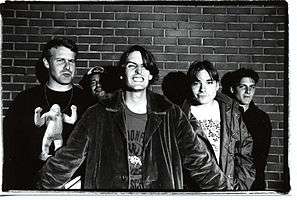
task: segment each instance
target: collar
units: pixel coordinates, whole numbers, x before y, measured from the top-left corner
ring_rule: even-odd
[[[153,92],[147,89],[147,112],[148,114],[152,113],[159,114],[163,114],[168,110],[172,108],[173,108],[173,104],[166,100],[164,96]],[[120,90],[116,92],[115,93],[112,97],[108,99],[102,100],[102,104],[107,108],[105,109],[113,112],[117,112],[123,109],[125,105],[124,104],[124,92],[126,91]]]

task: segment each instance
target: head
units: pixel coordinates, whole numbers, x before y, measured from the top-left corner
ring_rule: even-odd
[[[125,85],[125,89],[134,91],[143,90],[147,88],[147,87],[158,79],[158,75],[159,71],[156,64],[154,57],[149,51],[142,47],[137,45],[133,45],[135,46],[130,47],[127,51],[123,53],[120,59],[119,66],[123,68],[124,74]]]
[[[105,73],[106,73],[104,68],[100,66],[96,66],[92,68],[83,76],[83,77],[79,83],[83,88],[85,91],[86,89],[88,93],[95,97],[99,99],[106,98],[107,93],[104,89],[103,91],[103,86],[102,81],[103,83],[103,77]]]
[[[230,91],[232,95],[239,103],[240,104],[244,106],[248,106],[252,100],[254,96],[256,87],[257,82],[258,84],[259,77],[257,73],[253,70],[251,69],[241,68],[241,69],[234,71],[232,77],[232,83],[230,89]]]
[[[215,67],[208,61],[195,61],[195,62],[191,64],[187,73],[188,88],[189,86],[190,88],[190,92],[189,99],[192,105],[201,105],[208,104],[213,102],[219,88],[219,76],[217,71]]]
[[[54,38],[46,44],[43,50],[42,57],[42,61],[44,66],[47,70],[48,74],[47,80],[49,85],[53,87],[58,89],[60,87],[72,85],[73,80],[76,68],[76,58],[78,51],[76,44],[72,40],[65,38]]]

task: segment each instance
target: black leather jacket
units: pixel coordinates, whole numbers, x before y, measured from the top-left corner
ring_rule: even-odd
[[[218,101],[220,109],[221,125],[221,136],[220,134],[221,145],[219,163],[220,167],[227,177],[229,182],[231,183],[231,187],[227,189],[236,190],[250,190],[253,182],[255,179],[255,168],[254,161],[252,153],[253,147],[253,140],[244,123],[241,115],[239,110],[239,106],[237,102],[222,94],[218,92],[215,98]],[[186,114],[193,128],[198,134],[199,137],[206,143],[208,147],[210,152],[213,152],[213,156],[215,157],[212,147],[202,129],[197,122],[196,118],[191,114],[190,109],[190,103],[186,99],[181,109],[186,113]]]
[[[37,185],[42,188],[47,189],[57,189],[62,188],[65,183],[84,160],[86,160],[85,180],[84,189],[89,190],[128,190],[129,174],[127,156],[127,147],[126,132],[124,115],[123,94],[120,92],[109,100],[104,101],[88,109],[73,131],[66,146],[57,151],[55,156],[48,159],[45,165],[41,171],[41,179]],[[183,170],[187,171],[198,187],[204,190],[223,190],[227,188],[226,178],[216,163],[211,160],[205,144],[194,134],[189,122],[184,114],[179,107],[167,101],[163,96],[153,93],[147,90],[148,106],[148,116],[145,130],[144,147],[144,157],[143,184],[145,189],[152,191],[164,191],[179,190],[183,188]]]

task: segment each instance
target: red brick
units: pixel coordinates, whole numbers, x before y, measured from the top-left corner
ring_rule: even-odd
[[[276,13],[276,8],[252,8],[252,12],[253,14],[264,15],[275,15]]]
[[[269,55],[284,55],[285,53],[285,49],[282,47],[278,48],[265,48],[264,50],[264,54]]]
[[[265,64],[265,70],[272,71],[284,71],[285,67],[284,69],[284,64]]]
[[[225,55],[203,55],[203,60],[209,60],[211,62],[226,62],[227,59]]]
[[[105,29],[101,28],[93,28],[89,31],[91,31],[90,34],[93,35],[104,35],[113,36],[114,34],[114,29],[109,29],[103,28]]]
[[[202,29],[202,23],[192,22],[178,22],[178,28],[181,29],[190,29],[188,30],[197,29]],[[166,23],[168,23],[167,21]],[[172,28],[174,28],[173,26]],[[176,29],[176,26],[175,27]]]
[[[64,35],[65,31],[64,30],[66,29],[62,28],[41,28],[40,32],[41,34],[45,34],[60,35]]]
[[[157,36],[164,37],[164,30],[156,29],[141,29],[140,34],[140,36]]]
[[[102,37],[95,36],[93,37],[82,36],[78,38],[78,42],[81,43],[93,44],[102,43]]]
[[[248,38],[252,39],[256,38],[261,39],[263,36],[263,32],[259,32],[261,31],[257,32],[253,31],[254,32],[246,32],[242,31],[244,32],[239,32],[239,37],[242,38]]]
[[[39,10],[44,11],[42,10],[48,11],[52,11],[54,6],[54,4],[50,3],[45,3],[39,2],[37,3],[31,3],[30,6],[30,10]]]
[[[103,21],[103,27],[118,28],[125,28],[129,27],[126,25],[128,25],[127,21]]]
[[[66,4],[55,4],[55,10],[58,11],[69,11],[67,12],[72,11],[78,11],[79,5],[76,3],[71,4],[73,3],[68,3]]]
[[[25,58],[26,56],[26,52],[22,51],[12,51],[4,50],[6,51],[2,51],[2,56],[8,58]]]
[[[212,15],[204,15],[198,14],[196,15],[190,15],[189,18],[190,21],[202,22],[206,23],[204,22],[214,22],[214,16]]]
[[[215,47],[214,49],[214,53],[217,54],[236,54],[238,53],[238,49],[237,48],[223,47]]]
[[[165,21],[182,21],[187,22],[189,21],[189,17],[188,15],[178,14],[180,15],[172,14],[165,14]]]
[[[116,12],[114,13],[119,12],[127,12],[128,10],[128,6],[124,5],[104,5],[104,12]]]
[[[252,26],[252,30],[261,31],[276,31],[277,26],[273,24],[268,24],[260,23],[258,24],[253,24]]]
[[[34,26],[43,27],[52,26],[53,22],[52,20],[39,19],[33,20],[35,19],[31,19],[29,22],[29,26]]]
[[[133,44],[131,45],[136,44],[152,44],[152,38],[150,37],[129,37],[128,40],[128,44]]]
[[[177,13],[177,7],[175,6],[171,6],[165,5],[167,6],[158,6],[154,7],[154,12],[157,13]]]
[[[215,31],[214,33],[214,37],[217,38],[238,38],[239,33],[238,32],[230,31],[222,31],[224,32],[220,31]]]
[[[137,20],[139,15],[138,14],[128,13],[115,13],[115,19],[118,20]]]
[[[139,30],[137,29],[115,29],[115,36],[138,36],[139,34]]]
[[[215,48],[209,47],[198,46],[194,45],[196,46],[190,47],[190,53],[196,53],[207,54],[211,54],[213,53],[213,49]]]
[[[228,15],[215,15],[214,17],[214,21],[217,22],[223,22],[227,23],[234,22],[238,22],[238,17],[233,15],[232,16]]]
[[[253,62],[268,63],[278,63],[278,57],[274,56],[270,55],[272,56],[268,55],[270,56],[252,56],[252,58]]]
[[[154,22],[153,24],[153,28],[157,28],[170,29],[176,29],[178,27],[178,23],[176,22],[171,22],[165,21],[167,22]]]
[[[187,37],[183,38],[178,38],[178,45],[201,45],[202,43],[201,39],[199,38],[192,38]]]
[[[4,18],[3,21],[3,25],[7,25],[20,26],[27,26],[28,24],[28,20],[26,19],[18,19]]]
[[[40,18],[40,12],[34,11],[18,11],[17,9],[16,14],[16,18]]]
[[[119,60],[121,55],[121,53],[102,53],[102,59],[105,60]]]
[[[166,62],[165,65],[165,69],[174,70],[187,70],[187,69],[189,66],[188,62]]]
[[[247,39],[228,39],[227,42],[227,46],[241,46],[239,47],[247,46],[251,46],[251,41]]]
[[[176,38],[170,38],[162,37],[158,37],[154,39],[154,44],[158,44],[171,45],[176,45],[177,43],[177,42]]]
[[[224,23],[220,23],[216,22],[218,23],[203,23],[203,30],[227,30],[227,25]]]
[[[5,4],[3,4],[4,9],[8,9],[19,10],[28,10],[28,6],[29,4],[24,2],[20,3],[22,2],[10,2],[6,1]]]
[[[135,21],[128,21],[128,28],[152,28],[153,26],[153,22],[149,22]]]
[[[95,19],[106,20],[114,20],[115,13],[91,13],[91,19]]]
[[[228,55],[227,57],[227,61],[230,62],[251,62],[252,59],[251,56],[239,55]]]
[[[146,13],[144,12],[152,13],[153,7],[149,5],[130,5],[129,8],[129,12],[133,12]]]
[[[54,26],[57,27],[55,26],[70,27],[76,27],[77,25],[77,21],[73,20],[54,20]]]
[[[214,33],[213,31],[205,31],[201,30],[203,31],[198,30],[200,31],[196,30],[191,30],[190,33],[190,37],[199,37],[208,38],[212,38]]]
[[[228,30],[251,30],[251,24],[238,23],[234,24],[236,23],[232,24],[228,24]]]
[[[103,12],[103,5],[98,4],[90,2],[86,3],[87,2],[82,2],[84,3],[81,3],[79,7],[79,11],[90,11],[99,12]]]
[[[70,12],[72,13],[66,13],[66,19],[89,19],[89,13],[82,13],[76,12],[78,13],[74,12]]]
[[[239,48],[239,54],[263,54],[263,48]]]
[[[202,9],[202,11],[203,14],[226,14],[226,8],[221,8],[223,7],[219,8],[221,7],[213,8],[206,8],[208,7]]]
[[[226,40],[224,39],[203,39],[203,45],[208,46],[226,46]]]
[[[179,54],[178,57],[178,61],[191,61],[198,60],[202,61],[202,56],[199,54],[190,54],[192,55],[186,54]]]
[[[140,18],[141,22],[143,20],[158,21],[163,21],[164,19],[164,15],[160,14],[140,14]]]
[[[38,44],[28,43],[15,43],[15,50],[38,50]]]
[[[178,9],[178,13],[187,13],[200,14],[202,13],[202,9],[198,7],[194,6],[196,7],[192,6],[179,6]]]
[[[246,8],[235,7],[231,8],[227,8],[227,14],[251,14],[251,8]]]
[[[166,30],[165,32],[165,36],[168,37],[187,37],[188,35],[188,30]]]
[[[264,18],[264,22],[267,23],[286,23],[286,16],[282,16],[278,15],[280,16],[265,16]]]

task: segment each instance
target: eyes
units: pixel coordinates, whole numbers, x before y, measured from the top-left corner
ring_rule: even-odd
[[[67,63],[71,66],[75,66],[75,59],[71,59],[69,60],[62,58],[56,58],[55,61],[57,65],[61,66],[66,64]]]
[[[143,64],[139,65],[138,65],[134,63],[128,63],[126,66],[128,70],[136,70],[139,66],[141,70],[142,69],[144,69],[142,68],[146,69],[144,65]]]
[[[239,86],[238,84],[238,89],[243,91],[250,90],[255,90],[256,86],[254,85],[249,86],[241,84]]]
[[[206,85],[212,85],[216,83],[216,81],[214,80],[208,80],[204,81],[196,80],[198,81],[194,81],[192,84],[192,86],[200,86],[204,83]]]

